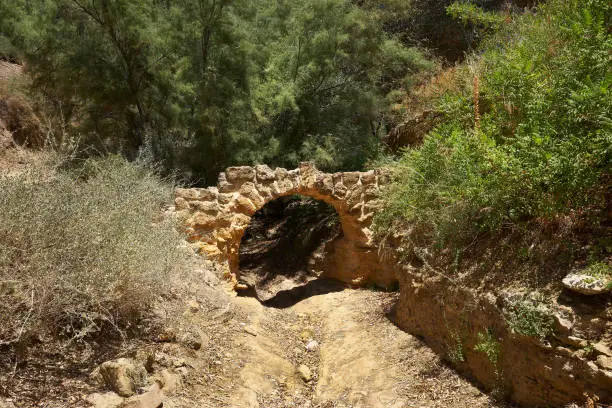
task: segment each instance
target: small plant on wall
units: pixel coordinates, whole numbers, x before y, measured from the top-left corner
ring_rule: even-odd
[[[474,346],[474,350],[486,354],[487,358],[496,369],[496,372],[498,366],[499,358],[501,351],[501,344],[494,336],[491,330],[487,329],[486,331],[477,333],[478,343]]]
[[[464,349],[463,340],[459,332],[455,330],[450,332],[451,340],[446,346],[448,359],[455,364],[465,361],[465,354]]]

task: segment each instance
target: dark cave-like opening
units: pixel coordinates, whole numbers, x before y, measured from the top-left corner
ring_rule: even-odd
[[[275,307],[287,307],[309,296],[343,289],[346,285],[336,280],[322,277],[326,246],[330,242],[341,237],[342,231],[336,210],[330,205],[322,201],[299,195],[291,195],[271,201],[254,214],[241,242],[239,254],[239,280],[250,288],[241,294],[257,297],[263,304]]]

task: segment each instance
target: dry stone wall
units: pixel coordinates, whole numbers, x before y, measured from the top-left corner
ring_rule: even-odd
[[[328,246],[325,258],[325,275],[355,284],[376,283],[387,287],[396,281],[391,270],[378,261],[377,249],[373,242],[370,227],[373,215],[383,205],[378,195],[380,186],[389,183],[389,175],[382,171],[326,173],[319,171],[312,163],[306,162],[293,171],[282,168],[272,169],[266,165],[231,167],[219,175],[217,187],[180,189],[175,190],[175,210],[183,220],[188,239],[199,251],[211,259],[228,262],[230,273],[239,276],[239,245],[252,215],[270,201],[286,195],[299,194],[321,200],[333,206],[338,213],[343,234]]]

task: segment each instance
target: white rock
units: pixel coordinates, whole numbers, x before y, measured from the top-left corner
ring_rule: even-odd
[[[311,351],[311,352],[316,350],[318,348],[319,344],[316,340],[311,340],[305,345],[306,350]]]
[[[606,293],[611,290],[605,287],[610,283],[601,278],[596,278],[589,275],[574,272],[567,275],[562,281],[563,285],[568,289],[585,295],[596,295]]]

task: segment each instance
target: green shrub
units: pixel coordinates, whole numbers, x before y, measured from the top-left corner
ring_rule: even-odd
[[[50,335],[73,339],[81,339],[94,332],[111,329],[121,332],[134,326],[164,289],[171,276],[183,259],[178,248],[179,236],[171,222],[161,219],[161,204],[170,197],[170,186],[162,182],[150,171],[116,157],[88,161],[76,170],[62,171],[49,175],[37,170],[10,177],[0,177],[0,315],[4,317],[0,330],[0,342],[11,344],[33,335]]]
[[[544,339],[553,332],[553,326],[554,320],[550,311],[545,307],[542,304],[528,300],[525,300],[510,307],[506,314],[506,320],[512,332],[525,336],[535,337],[540,339]]]
[[[514,22],[505,26],[486,42],[483,53],[469,63],[480,84],[479,97],[465,91],[447,94],[440,99],[439,106],[449,120],[430,133],[419,150],[407,150],[398,161],[390,166],[395,178],[386,196],[388,207],[375,217],[378,230],[383,231],[398,218],[426,225],[432,238],[441,242],[464,239],[471,241],[478,231],[492,231],[511,225],[516,226],[535,218],[550,218],[589,206],[593,208],[605,208],[606,175],[610,173],[612,138],[612,99],[610,95],[612,54],[612,38],[607,27],[610,11],[609,1],[591,0],[585,2],[554,0],[540,6],[536,14],[528,13],[514,16]],[[480,108],[481,119],[477,125],[474,119],[475,101]]]
[[[484,332],[479,332],[477,335],[478,339],[478,343],[474,346],[474,350],[480,352],[484,353],[493,366],[497,367],[501,350],[501,344],[493,335],[492,331],[488,329]]]

